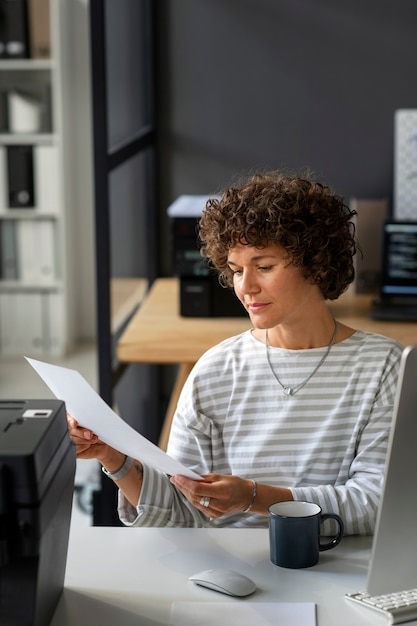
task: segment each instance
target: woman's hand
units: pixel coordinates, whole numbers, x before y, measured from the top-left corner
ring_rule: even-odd
[[[76,445],[76,455],[78,459],[97,459],[105,469],[111,472],[116,472],[122,467],[126,459],[126,455],[106,444],[101,441],[95,433],[88,429],[78,426],[77,422],[71,415],[67,413],[67,420],[70,439]],[[118,486],[132,505],[133,507],[137,506],[142,484],[143,470],[141,463],[135,460],[132,469],[116,482]]]
[[[180,475],[172,476],[171,483],[175,485],[195,507],[211,518],[218,518],[230,513],[243,512],[251,502],[253,490],[253,481],[236,476],[217,474],[204,474],[201,481],[190,479]],[[208,507],[202,504],[204,498],[208,498]]]
[[[118,462],[120,466],[123,455],[100,440],[97,435],[87,428],[80,427],[75,419],[71,415],[67,413],[67,420],[70,439],[76,445],[76,456],[80,459],[96,459],[101,462],[105,466],[114,459],[114,463],[117,467]]]

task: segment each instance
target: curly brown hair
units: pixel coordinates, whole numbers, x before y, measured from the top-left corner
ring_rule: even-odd
[[[227,262],[229,249],[239,244],[262,248],[275,242],[284,247],[288,253],[290,264],[303,268],[305,278],[313,280],[319,287],[325,299],[333,300],[339,297],[354,279],[353,257],[358,249],[352,217],[357,213],[344,204],[343,198],[333,193],[329,187],[311,179],[309,175],[298,177],[290,176],[277,172],[255,173],[240,184],[226,188],[219,198],[214,197],[208,200],[199,223],[199,235],[202,246],[201,253],[219,273],[221,284],[232,287],[233,282],[232,273]]]

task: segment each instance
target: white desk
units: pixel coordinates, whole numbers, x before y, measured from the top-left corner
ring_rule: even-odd
[[[173,601],[230,602],[314,602],[317,606],[317,626],[344,626],[385,625],[384,617],[344,600],[345,592],[364,589],[371,538],[346,537],[336,549],[321,553],[319,564],[312,568],[300,570],[288,570],[274,566],[269,559],[268,530],[261,529],[193,529],[93,527],[89,528],[75,528],[71,531],[64,591],[50,626],[160,626],[168,624]],[[221,567],[240,571],[253,579],[258,587],[255,594],[245,599],[237,599],[199,587],[188,581],[188,576],[202,569]]]

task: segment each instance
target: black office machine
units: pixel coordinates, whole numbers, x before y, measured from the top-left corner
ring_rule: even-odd
[[[220,286],[217,273],[210,269],[205,259],[200,254],[198,239],[198,222],[209,196],[181,195],[168,209],[168,214],[171,219],[173,262],[174,273],[180,280],[180,300],[179,307],[181,315],[187,317],[228,317],[247,316],[246,311],[231,289]]]
[[[0,406],[0,626],[48,626],[63,588],[67,554],[75,471],[75,448],[70,442],[67,426],[65,404],[58,400],[2,400]]]

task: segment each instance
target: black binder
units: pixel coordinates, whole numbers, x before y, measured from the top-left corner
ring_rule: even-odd
[[[7,148],[7,169],[8,191],[8,202],[10,208],[33,208],[35,205],[34,190],[34,176],[33,149],[33,145],[9,145]]]
[[[7,58],[26,58],[30,56],[27,0],[0,0],[0,57]]]
[[[0,402],[0,626],[45,626],[49,625],[62,591],[65,572],[75,473],[75,447],[71,444],[68,433],[65,406],[61,400],[6,401]]]

